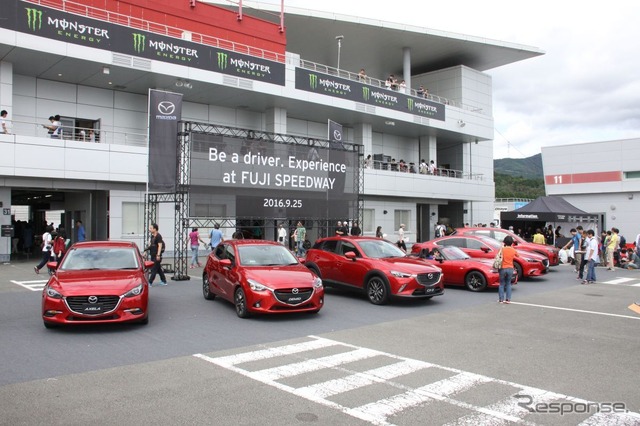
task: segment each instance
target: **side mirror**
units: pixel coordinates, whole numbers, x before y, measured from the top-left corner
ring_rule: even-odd
[[[48,269],[53,270],[57,270],[58,266],[58,262],[54,261],[50,261],[49,263],[48,261],[46,265]]]
[[[220,260],[220,265],[223,267],[231,268],[232,264],[232,261],[229,259],[224,259]]]
[[[481,250],[485,253],[487,253],[491,250],[487,247],[481,247]]]
[[[144,267],[145,269],[149,269],[153,267],[155,263],[156,262],[147,260],[145,261],[144,262]]]
[[[354,261],[356,260],[356,256],[355,252],[351,251],[347,252],[346,251],[345,256],[346,258]]]

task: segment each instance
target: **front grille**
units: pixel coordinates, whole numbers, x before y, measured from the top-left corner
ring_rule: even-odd
[[[309,288],[299,289],[301,288],[295,288],[291,289],[275,290],[274,294],[277,300],[283,303],[290,305],[298,305],[303,303],[307,301],[313,294],[313,290]]]
[[[427,286],[435,284],[439,282],[441,273],[438,272],[419,274],[417,274],[417,282],[422,285]]]
[[[120,300],[120,296],[74,296],[65,298],[66,304],[72,312],[84,315],[89,315],[93,316],[106,314],[115,310],[118,305]],[[88,300],[94,297],[98,298],[93,304]]]

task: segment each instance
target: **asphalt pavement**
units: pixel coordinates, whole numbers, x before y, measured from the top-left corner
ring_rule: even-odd
[[[628,308],[640,299],[640,271],[597,269],[597,284],[581,285],[569,265],[560,265],[543,277],[522,281],[515,288],[511,305],[498,304],[495,289],[478,294],[454,287],[430,301],[400,300],[385,306],[372,306],[362,294],[327,289],[326,305],[319,314],[268,316],[239,320],[232,305],[221,300],[205,301],[201,294],[201,269],[190,270],[191,281],[170,281],[168,286],[151,288],[150,324],[77,327],[46,330],[39,315],[41,291],[47,276],[33,274],[33,262],[0,264],[0,424],[154,424],[290,425],[381,424],[415,425],[446,424],[640,424],[640,395],[637,391],[637,373],[640,369],[640,314]],[[602,413],[614,403],[621,404],[628,413]],[[595,413],[592,403],[600,403],[601,413]],[[563,415],[552,411],[562,407]]]

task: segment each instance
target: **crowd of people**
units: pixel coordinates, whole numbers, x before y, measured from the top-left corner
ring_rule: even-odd
[[[384,82],[385,88],[395,91],[408,92],[406,81],[402,78],[399,82],[398,79],[394,74],[390,74]],[[372,79],[368,77],[364,68],[361,68],[357,76],[359,81],[367,84],[371,84]],[[419,97],[425,98],[429,96],[428,88],[427,90],[424,85],[420,85],[415,94]]]
[[[417,166],[415,162],[406,162],[403,158],[398,161],[394,158],[391,158],[388,162],[384,161],[375,161],[370,153],[365,159],[363,166],[368,169],[379,169],[409,173],[415,173],[427,175],[432,175],[456,177],[457,175],[455,171],[445,168],[436,166],[435,161],[431,160],[428,162],[422,158]]]

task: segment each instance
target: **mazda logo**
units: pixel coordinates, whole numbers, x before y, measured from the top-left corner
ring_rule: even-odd
[[[342,139],[342,135],[341,131],[337,130],[334,130],[333,135],[335,140],[337,141],[341,141]]]
[[[429,278],[427,279],[433,279],[433,274],[431,273],[429,273],[427,277]]]
[[[98,297],[96,296],[89,296],[88,298],[88,302],[92,304],[93,304],[97,303],[98,299]]]
[[[299,290],[298,288],[293,288],[292,291],[293,294],[298,294]]]
[[[174,113],[176,107],[175,106],[172,102],[168,101],[163,101],[158,104],[158,112],[161,114],[166,115],[170,115]]]

